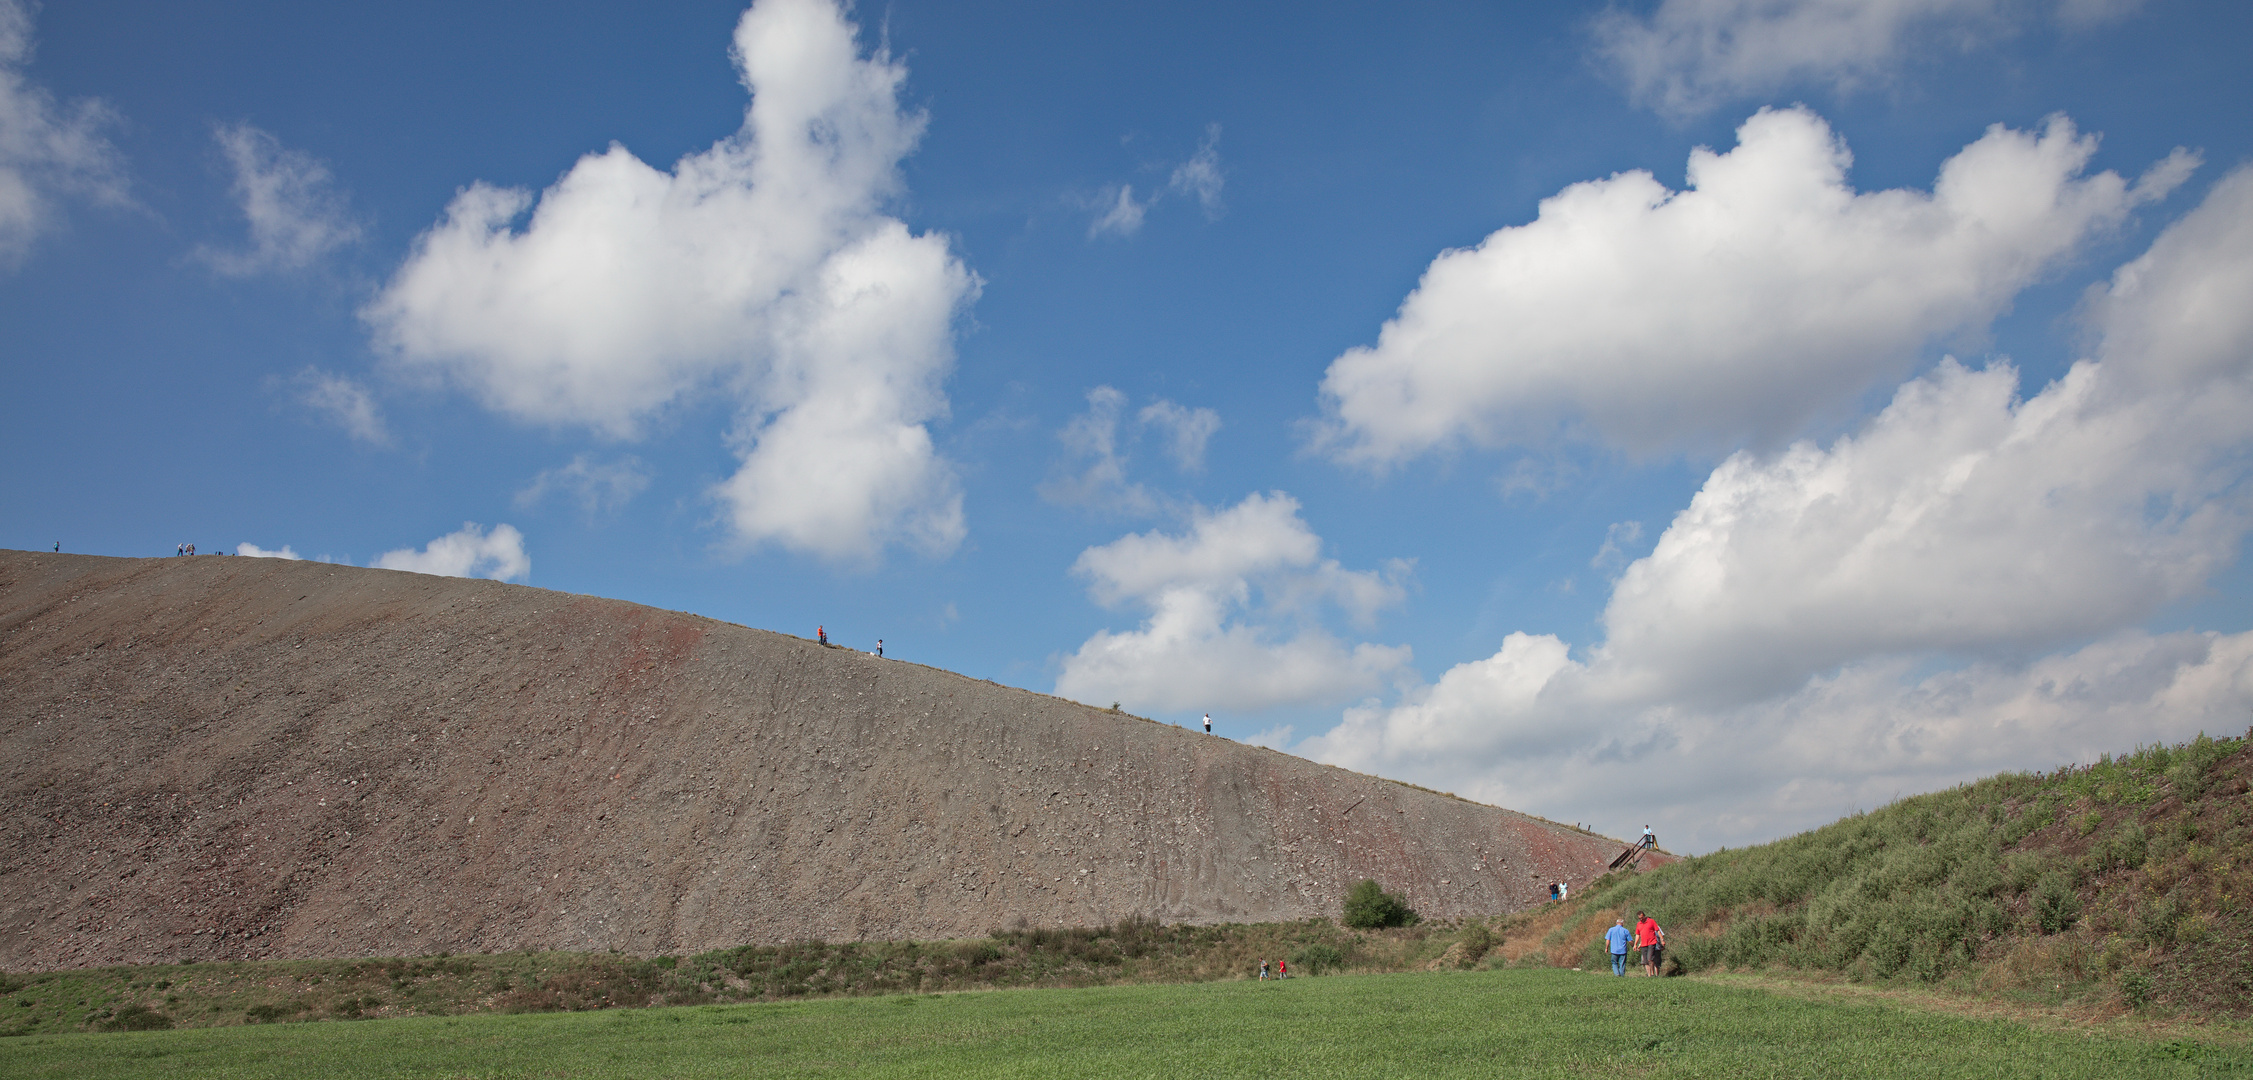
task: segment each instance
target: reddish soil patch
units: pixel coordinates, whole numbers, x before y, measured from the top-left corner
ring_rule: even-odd
[[[1093,925],[1136,914],[1189,922],[1284,920],[1334,913],[1353,881],[1372,876],[1433,917],[1511,912],[1546,900],[1545,882],[1599,876],[1621,842],[1519,814],[1052,697],[685,614],[519,586],[313,563],[213,556],[141,560],[0,551],[0,968],[28,969],[179,960],[561,949],[660,954],[783,940],[967,936],[1010,925]]]

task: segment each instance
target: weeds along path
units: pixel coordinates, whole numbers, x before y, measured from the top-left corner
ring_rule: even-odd
[[[1099,925],[1139,915],[1171,922],[1276,921],[1333,913],[1353,881],[1374,876],[1430,917],[1515,911],[1545,899],[1545,882],[1593,880],[1619,843],[1550,822],[1061,699],[691,615],[520,586],[306,562],[210,556],[143,560],[0,551],[0,969],[20,971],[120,963],[559,949],[655,956],[762,942],[973,937],[997,927]]]

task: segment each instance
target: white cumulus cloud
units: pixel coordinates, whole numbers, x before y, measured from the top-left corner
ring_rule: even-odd
[[[2253,635],[2187,632],[2159,635],[2130,631],[2022,665],[1983,662],[1926,675],[1908,658],[1870,659],[1809,680],[1791,693],[1752,702],[1704,707],[1618,698],[1555,637],[1514,634],[1494,657],[1453,668],[1437,683],[1393,705],[1350,708],[1339,725],[1293,750],[1348,767],[1379,770],[1496,803],[1589,823],[1619,836],[1654,822],[1668,847],[1689,852],[1767,840],[1914,794],[2006,770],[2054,767],[2150,743],[2243,732],[2253,703]]]
[[[264,549],[254,544],[243,542],[238,545],[235,554],[242,557],[275,558],[289,560],[299,560],[303,558],[295,552],[292,546],[286,544],[278,550]]]
[[[476,523],[465,523],[461,530],[436,538],[420,550],[400,549],[383,553],[370,565],[379,568],[442,576],[463,577],[479,576],[504,581],[526,577],[531,571],[531,562],[524,549],[524,536],[509,524],[498,524],[488,532]]]
[[[305,153],[285,148],[272,135],[246,123],[218,126],[213,133],[234,174],[233,189],[248,223],[250,246],[246,251],[203,250],[198,253],[214,269],[234,277],[268,271],[302,269],[334,249],[357,240],[362,230],[347,214],[343,198],[326,166]]]
[[[939,235],[915,234],[884,210],[901,189],[898,165],[923,134],[924,116],[899,104],[905,69],[883,53],[861,54],[853,26],[829,0],[760,0],[738,21],[733,54],[751,100],[741,131],[660,171],[618,146],[585,157],[543,193],[476,184],[461,193],[364,315],[400,366],[438,373],[466,387],[493,409],[530,421],[587,426],[615,438],[637,438],[653,416],[696,392],[726,392],[741,406],[729,443],[742,465],[713,491],[738,542],[777,545],[841,562],[868,561],[894,543],[936,554],[952,551],[965,532],[956,473],[935,449],[928,426],[948,411],[942,384],[953,363],[952,323],[980,286]]]
[[[2081,27],[2119,17],[2141,6],[2141,0],[1675,0],[1662,0],[1647,17],[1614,7],[1594,23],[1599,53],[1621,73],[1635,101],[1674,116],[1690,116],[1730,100],[1794,85],[1829,86],[1843,91],[1886,83],[1918,54],[1944,49],[1961,51],[2013,35],[2036,15],[2053,13],[2067,27]]]
[[[1152,530],[1083,551],[1073,572],[1088,581],[1091,597],[1106,607],[1135,607],[1149,612],[1138,629],[1120,633],[1100,630],[1063,662],[1055,693],[1087,702],[1119,701],[1138,708],[1252,710],[1347,699],[1379,689],[1405,668],[1411,657],[1408,647],[1342,643],[1320,626],[1319,614],[1334,606],[1362,625],[1403,598],[1407,564],[1395,562],[1382,571],[1352,571],[1321,555],[1321,541],[1300,516],[1297,500],[1277,492],[1252,495],[1225,511],[1195,510],[1183,535]]]
[[[0,267],[12,267],[21,261],[38,235],[57,224],[59,197],[81,197],[100,203],[121,204],[128,201],[122,159],[103,132],[117,121],[113,111],[97,100],[58,102],[51,92],[25,78],[24,70],[33,52],[33,18],[37,6],[20,0],[0,0]]]
[[[2227,297],[2253,278],[2253,169],[2239,169],[2089,298],[2097,354],[2028,398],[2006,364],[1974,372],[1951,361],[1903,386],[1883,413],[1826,448],[1801,443],[1771,456],[1740,454],[1723,463],[1645,556],[1620,575],[1604,615],[1605,640],[1580,658],[1557,636],[1511,634],[1494,656],[1463,664],[1393,702],[1365,704],[1300,749],[1352,767],[1388,769],[1581,821],[1608,804],[1684,823],[1704,846],[1765,838],[1851,809],[2007,767],[2044,767],[2146,742],[2241,730],[2253,700],[2253,634],[2147,633],[2133,628],[2163,603],[2190,595],[2236,559],[2253,516],[2246,480],[2253,425],[2253,317]]]
[[[1805,109],[1763,110],[1740,127],[1734,150],[1691,154],[1688,187],[1676,193],[1641,171],[1573,185],[1542,203],[1537,219],[1438,257],[1372,347],[1354,348],[1332,362],[1321,386],[1326,414],[1316,442],[1342,461],[1381,468],[1450,444],[1540,444],[1559,437],[1596,439],[1640,453],[1781,441],[1817,417],[1846,407],[1873,383],[1906,371],[1927,341],[1984,328],[2024,287],[2143,201],[2160,196],[2186,176],[2192,158],[2178,153],[2133,186],[2111,172],[2082,176],[2096,143],[2059,116],[2034,133],[1997,126],[1943,164],[1932,190],[1854,191],[1847,181],[1848,151],[1820,118]]]

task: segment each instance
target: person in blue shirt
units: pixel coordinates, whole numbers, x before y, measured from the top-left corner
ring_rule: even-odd
[[[1609,948],[1614,975],[1623,977],[1632,937],[1631,931],[1625,927],[1623,919],[1617,919],[1614,927],[1605,933],[1604,938]]]

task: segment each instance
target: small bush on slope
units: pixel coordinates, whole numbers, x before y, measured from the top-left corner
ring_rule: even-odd
[[[2253,855],[2247,796],[2253,752],[2246,739],[2199,739],[2048,774],[2007,774],[1901,802],[1774,843],[1702,856],[1645,873],[1609,875],[1590,886],[1577,917],[1551,934],[1552,957],[1591,967],[1604,963],[1596,936],[1619,910],[1648,909],[1667,927],[1674,957],[1683,970],[1779,966],[1839,973],[1853,979],[1948,981],[1992,991],[2158,1004],[2217,1015],[2253,1016],[2253,910],[2244,883]]]
[[[1399,896],[1388,893],[1374,880],[1364,879],[1353,886],[1343,904],[1343,921],[1346,926],[1357,929],[1370,929],[1413,926],[1422,920]]]

